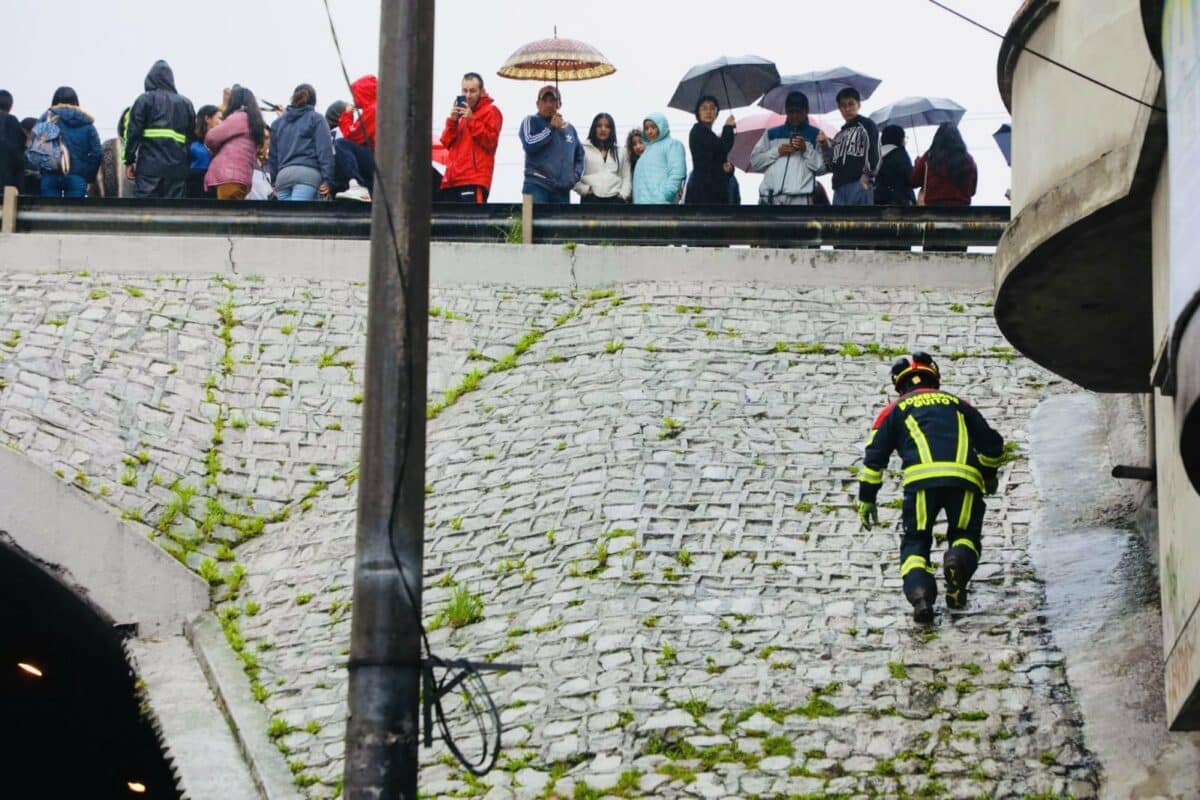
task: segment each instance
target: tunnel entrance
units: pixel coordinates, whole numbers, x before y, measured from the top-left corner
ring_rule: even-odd
[[[44,569],[12,549],[0,543],[0,719],[0,751],[10,766],[4,777],[2,795],[15,798],[179,798],[172,776],[150,724],[141,715],[133,676],[121,647],[122,633]]]

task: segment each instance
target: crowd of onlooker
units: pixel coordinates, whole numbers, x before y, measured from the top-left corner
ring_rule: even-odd
[[[44,114],[19,120],[12,115],[13,95],[0,89],[0,186],[17,185],[22,193],[64,197],[125,196],[172,199],[183,198],[313,200],[345,197],[368,199],[375,171],[377,81],[368,75],[351,84],[352,102],[338,101],[319,113],[315,88],[308,84],[297,85],[286,108],[262,103],[247,86],[226,88],[220,103],[193,108],[191,101],[177,92],[171,67],[161,59],[149,69],[141,96],[120,115],[116,139],[101,143],[94,122],[71,87],[59,87]],[[665,114],[652,112],[620,142],[612,114],[596,113],[585,138],[561,115],[562,95],[555,85],[538,90],[535,112],[523,118],[518,133],[525,155],[523,192],[537,203],[569,203],[574,192],[584,204],[603,203],[736,205],[742,200],[731,156],[739,124],[732,114],[714,131],[721,110],[716,97],[700,97],[686,145],[673,137]],[[976,189],[977,169],[955,124],[940,125],[928,150],[913,164],[906,148],[904,129],[890,124],[881,131],[859,111],[860,95],[850,87],[836,95],[844,125],[831,138],[809,122],[809,99],[799,91],[787,95],[784,122],[763,130],[750,154],[749,168],[761,174],[760,205],[969,205]],[[432,155],[435,201],[485,203],[489,196],[504,117],[476,72],[465,74]],[[831,175],[832,198],[815,178]],[[276,116],[268,127],[263,110]]]

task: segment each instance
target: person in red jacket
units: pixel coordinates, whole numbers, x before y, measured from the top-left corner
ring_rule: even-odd
[[[439,197],[440,201],[481,204],[487,201],[493,176],[496,152],[503,120],[501,111],[484,89],[483,79],[478,73],[468,72],[463,77],[461,85],[462,93],[451,107],[440,141],[448,149],[448,157]]]
[[[339,119],[339,128],[343,136],[351,142],[369,146],[373,152],[376,141],[376,124],[377,78],[372,75],[366,75],[353,82],[351,88],[354,105],[345,109]]]
[[[977,169],[955,124],[943,123],[936,132],[929,150],[916,161],[909,180],[912,187],[924,187],[921,204],[931,206],[969,206],[977,186]]]

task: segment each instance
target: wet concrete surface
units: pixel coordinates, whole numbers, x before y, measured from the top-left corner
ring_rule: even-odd
[[[1138,485],[1112,479],[1108,424],[1102,404],[1109,401],[1096,395],[1079,394],[1050,397],[1038,407],[1031,421],[1031,470],[1045,505],[1031,531],[1031,551],[1038,577],[1045,583],[1046,616],[1066,660],[1067,676],[1084,718],[1084,738],[1104,769],[1103,798],[1200,798],[1200,734],[1169,733],[1166,726],[1163,692],[1162,634],[1156,561],[1135,527]],[[1130,418],[1118,424],[1139,424]]]

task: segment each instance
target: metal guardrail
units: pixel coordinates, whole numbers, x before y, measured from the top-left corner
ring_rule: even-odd
[[[912,246],[946,247],[995,246],[1009,221],[1010,207],[773,207],[622,206],[538,205],[533,210],[532,239],[534,243],[719,246],[742,245],[781,247],[826,245],[906,248]],[[351,201],[320,203],[193,200],[151,201],[132,199],[95,199],[77,200],[20,197],[16,203],[15,231],[19,233],[92,233],[122,235],[206,235],[264,237],[370,239],[370,204]],[[521,237],[521,204],[433,205],[432,234],[435,240],[465,242],[502,242]]]

